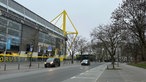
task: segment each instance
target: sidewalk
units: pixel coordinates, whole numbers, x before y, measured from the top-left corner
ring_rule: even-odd
[[[13,73],[24,72],[35,70],[42,69],[43,67],[43,62],[32,62],[32,66],[30,68],[29,66],[29,62],[23,62],[17,63],[19,62],[8,63],[7,61],[6,66],[6,70],[5,67],[5,63],[0,63],[0,75],[13,74]],[[19,65],[19,66],[18,67],[18,65]]]
[[[95,82],[146,82],[146,69],[141,68],[128,65],[124,64],[120,64],[119,70],[105,70],[98,80]]]
[[[101,65],[100,65],[85,72],[81,73],[78,75],[72,77],[66,80],[62,81],[63,82],[96,82],[98,78],[99,78],[106,68],[106,66],[110,63],[106,63]]]

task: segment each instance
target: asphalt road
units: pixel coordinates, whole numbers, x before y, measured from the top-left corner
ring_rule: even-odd
[[[68,79],[74,76],[84,72],[101,64],[102,63],[93,63],[89,66],[85,66],[77,65],[68,66],[53,68],[48,68],[40,70],[27,72],[12,74],[5,76],[1,76],[0,78],[0,82],[60,82]]]

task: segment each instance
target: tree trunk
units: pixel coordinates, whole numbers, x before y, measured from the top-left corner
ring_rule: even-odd
[[[71,53],[71,59],[72,57],[71,62],[73,65],[74,61],[74,52]]]
[[[137,54],[135,54],[134,59],[135,61],[133,62],[137,63]]]
[[[141,61],[146,61],[146,43],[144,42],[142,43],[141,44],[141,49],[142,47],[141,52],[142,52],[141,55]]]
[[[81,54],[80,61],[81,62],[83,58],[82,57],[83,52],[81,50]]]
[[[146,44],[144,47],[144,52],[143,57],[144,55],[144,61],[146,61]]]
[[[114,56],[110,57],[112,58],[112,66],[114,70],[115,68],[114,64],[115,64]]]
[[[143,45],[142,47],[142,52],[141,57],[141,61],[145,61],[146,60],[145,55],[145,51],[146,49]]]
[[[127,54],[127,58],[126,62],[129,63],[129,56]]]

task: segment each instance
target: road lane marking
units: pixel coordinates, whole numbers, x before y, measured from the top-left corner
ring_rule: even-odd
[[[73,79],[77,77],[75,76],[74,76],[69,79]]]
[[[49,69],[49,72],[54,71],[53,69]]]
[[[76,77],[74,78],[83,79],[96,79],[92,77],[86,77],[82,76],[84,77]]]
[[[85,73],[80,73],[80,75],[83,75]]]
[[[90,71],[85,71],[88,72]]]

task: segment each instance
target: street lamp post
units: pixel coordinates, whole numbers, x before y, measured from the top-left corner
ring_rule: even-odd
[[[30,62],[29,67],[33,66],[32,65],[32,57],[34,50],[35,41],[33,40],[31,45],[30,46],[30,52],[32,52],[28,55],[30,55]]]
[[[4,70],[6,71],[6,52],[7,52],[8,45],[9,45],[10,48],[10,41],[8,42],[8,29],[6,28],[6,42],[5,42],[5,50],[4,50]],[[9,44],[8,44],[9,43]]]

